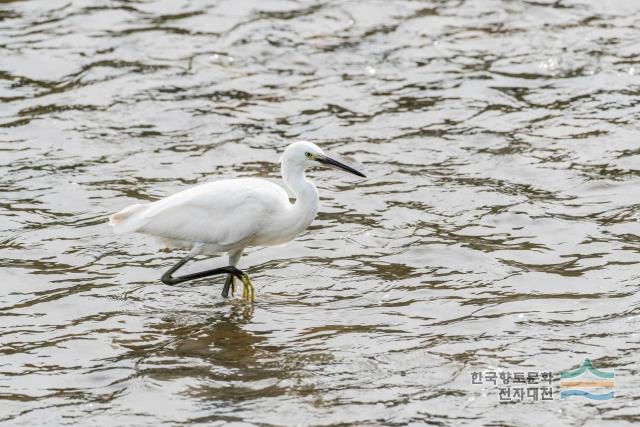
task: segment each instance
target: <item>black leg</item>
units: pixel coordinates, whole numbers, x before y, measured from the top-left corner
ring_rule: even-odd
[[[232,274],[242,280],[243,274],[240,270],[233,266],[228,266],[199,272],[177,277],[173,277],[172,274],[174,273],[190,260],[193,258],[191,257],[186,257],[181,260],[175,265],[163,274],[161,278],[162,282],[168,285],[175,285],[187,281],[211,276],[221,274],[228,274],[227,280],[230,282],[229,278]],[[223,290],[223,296],[228,296],[228,290],[225,282],[225,287]],[[224,289],[227,289],[227,295],[224,294]]]
[[[231,274],[228,274],[222,291],[222,296],[226,298],[227,296],[228,298],[229,291],[232,284],[233,276],[235,275]]]

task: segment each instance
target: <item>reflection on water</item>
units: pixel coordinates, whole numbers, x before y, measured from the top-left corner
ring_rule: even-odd
[[[405,425],[416,421],[442,425],[479,424],[624,424],[640,420],[636,382],[640,275],[638,135],[638,6],[634,2],[384,1],[348,2],[68,1],[50,0],[0,3],[0,255],[0,400],[0,419],[8,424],[103,425],[172,425],[206,423]],[[221,279],[204,280],[182,287],[166,287],[157,279],[181,254],[157,251],[151,238],[112,236],[105,216],[135,201],[157,199],[196,183],[230,176],[260,176],[279,180],[278,154],[297,138],[315,141],[328,152],[360,166],[369,178],[358,182],[331,170],[310,173],[321,192],[322,211],[308,232],[286,247],[253,250],[241,260],[253,277],[258,301],[252,306],[220,298]],[[581,400],[500,404],[495,390],[470,385],[470,372],[485,369],[562,371],[580,366],[587,356],[597,367],[616,371],[615,399],[595,404]],[[190,269],[222,265],[224,259],[201,260]]]

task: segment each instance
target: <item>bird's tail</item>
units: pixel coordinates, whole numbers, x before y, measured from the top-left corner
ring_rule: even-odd
[[[109,224],[116,234],[123,234],[135,231],[137,228],[137,222],[134,217],[148,207],[148,204],[134,204],[114,214],[109,217]]]

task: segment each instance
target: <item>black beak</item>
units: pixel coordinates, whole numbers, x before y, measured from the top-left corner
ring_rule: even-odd
[[[353,168],[327,156],[317,156],[316,160],[320,163],[332,168],[339,169],[349,172],[353,174],[361,177],[366,178],[366,176],[362,173]]]

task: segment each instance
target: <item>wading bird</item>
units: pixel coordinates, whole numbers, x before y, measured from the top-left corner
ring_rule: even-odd
[[[196,186],[152,203],[134,204],[111,216],[109,222],[116,234],[141,233],[158,237],[166,247],[189,249],[188,255],[163,274],[161,279],[164,284],[173,285],[190,280],[221,274],[228,274],[221,294],[227,298],[230,286],[235,291],[235,276],[243,283],[243,298],[248,301],[254,301],[254,290],[248,275],[236,267],[244,249],[250,246],[272,246],[287,243],[306,230],[314,219],[318,210],[319,198],[316,186],[305,177],[306,169],[315,165],[322,165],[343,170],[365,178],[365,174],[325,155],[319,147],[307,140],[288,145],[280,159],[282,176],[286,185],[294,194],[295,202],[291,204],[287,192],[280,186],[264,179],[254,178],[243,178],[214,181]],[[228,266],[177,277],[172,276],[176,271],[197,255],[213,255],[227,252],[229,260]]]

